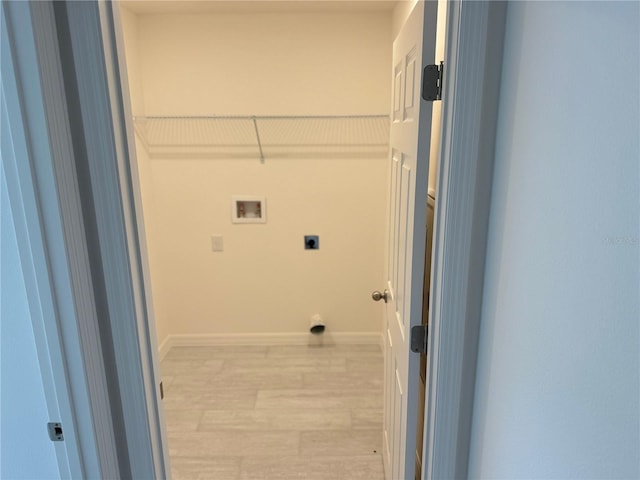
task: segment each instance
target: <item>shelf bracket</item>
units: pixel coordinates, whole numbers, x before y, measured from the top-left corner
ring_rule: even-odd
[[[254,115],[252,118],[255,130],[258,147],[259,148],[260,158],[261,163],[264,163],[265,160],[264,157],[262,146],[257,123],[257,119]]]

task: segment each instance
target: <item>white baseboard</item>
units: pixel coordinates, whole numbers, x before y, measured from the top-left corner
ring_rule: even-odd
[[[165,357],[173,345],[173,336],[171,335],[167,335],[163,341],[159,344],[158,349],[159,361],[162,361]]]
[[[326,332],[320,336],[316,336],[306,333],[287,333],[231,334],[181,334],[169,335],[159,347],[160,359],[164,358],[169,349],[175,346],[210,346],[233,345],[323,345],[351,345],[362,344],[381,345],[381,332]]]

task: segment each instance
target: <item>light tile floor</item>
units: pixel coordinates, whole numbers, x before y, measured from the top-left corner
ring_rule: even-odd
[[[173,347],[161,363],[165,393],[164,408],[173,476],[174,480],[193,479],[235,480],[240,479],[383,480],[382,446],[383,358],[379,345],[357,345],[353,346],[191,347]]]

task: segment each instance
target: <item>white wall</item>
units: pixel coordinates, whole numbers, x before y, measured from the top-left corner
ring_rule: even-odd
[[[399,0],[392,11],[391,20],[392,39],[395,39],[415,6],[419,0]]]
[[[636,2],[517,2],[509,3],[492,203],[469,473],[469,478],[637,478],[640,474],[639,264],[640,54],[640,5]]]
[[[0,182],[0,324],[0,479],[51,479],[60,478],[54,445],[48,438],[46,426],[49,421],[45,395],[30,316],[27,294],[21,267],[15,229],[8,199],[4,169],[0,168],[1,175]]]
[[[384,228],[380,221],[385,209],[384,190],[386,171],[383,162],[358,159],[289,160],[277,159],[262,165],[256,160],[211,161],[193,160],[153,160],[158,218],[157,230],[163,250],[163,277],[166,312],[171,321],[172,333],[269,333],[306,332],[311,315],[317,312],[325,317],[329,329],[335,332],[377,332],[381,323],[379,305],[370,300],[371,290],[381,288]],[[237,193],[266,195],[268,220],[266,224],[230,224],[230,197]],[[303,250],[303,237],[306,233],[320,235],[320,249],[316,252]],[[223,234],[225,252],[211,253],[211,234]]]
[[[130,93],[131,106],[133,115],[144,115],[145,111],[143,89],[143,80],[140,65],[138,38],[138,16],[125,8],[120,9],[124,39],[128,81]]]
[[[144,84],[144,102],[147,115],[209,115],[213,114],[266,115],[379,114],[388,112],[390,103],[390,67],[391,43],[388,13],[291,13],[260,13],[256,14],[162,14],[140,15],[138,19],[141,71]]]
[[[147,251],[151,281],[153,306],[156,323],[156,336],[161,346],[170,333],[170,327],[165,305],[165,299],[163,277],[159,245],[158,232],[156,221],[153,175],[152,164],[145,149],[140,142],[140,140],[136,135],[136,156],[137,160],[144,219]]]
[[[170,329],[167,316],[163,304],[163,295],[161,270],[158,257],[157,237],[155,221],[152,167],[147,152],[136,135],[136,156],[142,201],[145,230],[147,242],[147,251],[151,281],[152,293],[151,291],[156,327],[156,336],[160,345],[165,343],[170,333]],[[121,12],[128,80],[132,112],[133,116],[145,116],[143,89],[143,80],[140,68],[138,41],[138,16],[123,8]]]
[[[311,314],[321,313],[332,332],[379,333],[383,308],[370,300],[370,291],[383,288],[387,167],[385,158],[311,158],[269,159],[262,165],[258,159],[152,158],[146,163],[144,153],[140,156],[147,171],[141,171],[152,193],[145,196],[145,218],[151,213],[154,233],[157,277],[153,285],[160,321],[166,317],[167,331],[158,325],[158,338],[162,341],[161,331],[175,334],[307,333]],[[383,114],[389,113],[391,48],[390,13],[350,13],[265,14],[137,15],[137,69],[142,101],[146,115],[258,114],[271,115]],[[266,195],[268,223],[261,225],[235,225],[230,222],[231,196],[235,194]],[[304,234],[320,234],[320,251],[303,250]],[[225,252],[212,253],[210,235],[223,234]]]

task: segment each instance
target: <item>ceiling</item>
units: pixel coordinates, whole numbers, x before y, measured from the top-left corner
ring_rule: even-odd
[[[152,0],[125,0],[120,2],[123,7],[137,14],[168,13],[279,13],[292,12],[327,13],[342,12],[346,13],[371,12],[391,12],[398,1],[382,0],[290,0],[286,1],[276,0]]]

